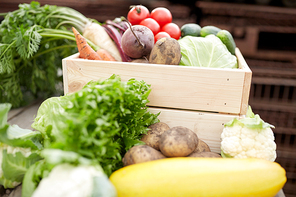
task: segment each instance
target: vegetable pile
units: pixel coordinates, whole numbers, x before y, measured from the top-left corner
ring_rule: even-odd
[[[10,104],[1,104],[1,121],[3,117],[1,128],[1,141],[3,149],[1,152],[3,156],[2,168],[3,172],[1,182],[6,187],[13,187],[22,182],[23,182],[23,196],[31,196],[41,180],[47,177],[49,172],[57,166],[61,164],[69,164],[73,167],[82,165],[92,166],[98,169],[104,176],[108,176],[113,172],[123,166],[122,158],[126,151],[135,145],[144,144],[140,139],[142,135],[146,133],[149,125],[158,122],[158,114],[153,114],[146,109],[147,98],[151,90],[149,85],[142,81],[131,79],[126,82],[122,82],[119,76],[114,75],[103,81],[94,81],[90,82],[81,90],[73,94],[59,97],[51,97],[44,101],[39,108],[37,115],[32,126],[37,131],[23,130],[15,126],[9,126],[6,122]],[[31,148],[24,153],[22,149]],[[51,179],[51,174],[49,176],[46,180]],[[10,151],[14,149],[15,155]],[[13,146],[10,150],[7,146]]]
[[[173,16],[167,8],[157,7],[150,12],[144,5],[133,6],[127,14],[127,19],[120,17],[100,23],[93,19],[89,19],[77,11],[70,8],[51,5],[40,6],[39,2],[33,1],[29,4],[20,4],[19,9],[6,14],[0,26],[0,102],[10,102],[13,108],[26,105],[37,98],[47,98],[53,95],[63,95],[62,84],[61,67],[62,59],[79,51],[81,58],[108,61],[139,62],[158,64],[163,64],[225,68],[237,68],[236,58],[234,54],[235,44],[231,35],[228,31],[211,26],[207,26],[199,29],[193,28],[191,24],[186,24],[180,28],[173,20]],[[152,51],[154,47],[161,50],[165,53],[156,53]],[[220,39],[208,38],[208,34],[213,34]],[[218,60],[215,62],[206,62],[209,58]],[[178,41],[172,45],[171,39]],[[210,53],[204,54],[210,49]]]
[[[142,25],[148,27],[153,33],[155,42],[159,39],[163,37],[171,37],[177,39],[179,39],[181,35],[181,31],[178,25],[177,24],[172,22],[172,13],[167,8],[163,7],[158,7],[154,9],[150,12],[145,6],[141,5],[136,5],[131,8],[127,15],[127,18],[132,25]]]
[[[139,81],[133,78],[123,82],[120,76],[113,74],[105,80],[91,81],[80,90],[71,94],[53,97],[62,78],[58,73],[61,68],[61,59],[79,51],[78,58],[82,58],[86,61],[141,62],[155,64],[217,68],[237,68],[237,59],[235,55],[236,46],[231,34],[227,31],[214,26],[201,27],[197,24],[188,23],[180,28],[173,21],[172,13],[167,9],[159,6],[150,12],[146,7],[141,5],[133,6],[127,14],[127,19],[120,17],[100,23],[92,19],[87,18],[71,8],[46,5],[41,7],[39,3],[34,1],[29,4],[20,4],[19,9],[7,14],[0,27],[0,184],[7,188],[14,188],[22,183],[22,197],[36,197],[53,196],[57,197],[74,196],[80,197],[97,196],[107,197],[126,196],[214,196],[273,196],[282,188],[286,181],[285,170],[278,164],[274,162],[276,157],[276,147],[272,130],[273,126],[265,122],[249,108],[246,118],[236,119],[226,123],[221,135],[221,154],[211,152],[209,145],[198,137],[194,131],[182,126],[172,127],[158,119],[159,113],[155,114],[151,113],[147,106],[151,86],[144,81]],[[32,125],[34,131],[7,124],[7,114],[12,107],[20,106],[32,99],[40,96],[47,98],[41,105]]]
[[[158,122],[149,126],[149,131],[145,134],[142,135],[141,141],[145,142],[145,145],[140,145],[134,146],[128,150],[128,152],[124,155],[123,162],[124,166],[146,162],[156,160],[167,158],[178,157],[221,157],[218,153],[211,152],[210,148],[203,140],[199,139],[196,133],[187,128],[182,126],[178,126],[170,128],[166,123],[162,122]]]
[[[205,26],[201,28],[198,24],[187,23],[180,28],[177,24],[173,23],[173,18],[171,13],[167,8],[161,7],[157,7],[150,12],[144,5],[138,5],[131,8],[127,15],[127,20],[123,17],[117,19],[113,21],[108,20],[102,26],[116,45],[121,55],[122,60],[114,59],[105,59],[111,61],[137,62],[144,63],[191,66],[214,68],[238,68],[237,59],[235,55],[235,50],[236,46],[232,36],[227,30],[223,30],[214,26]],[[73,32],[80,37],[77,41],[78,50],[81,58],[92,60],[97,59],[102,60],[102,58],[92,56],[98,56],[96,52],[84,41],[82,45],[81,41],[81,37],[77,32],[74,27]],[[94,54],[86,57],[83,51],[79,49],[83,46],[88,49],[88,54]],[[87,38],[94,42],[94,34]]]

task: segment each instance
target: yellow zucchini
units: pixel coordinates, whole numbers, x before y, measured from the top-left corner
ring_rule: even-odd
[[[202,197],[244,197],[248,196],[257,197],[272,197],[276,195],[284,185],[287,179],[285,170],[277,163],[261,159],[250,158],[246,159],[220,158],[195,158],[179,157],[177,158],[169,158],[131,165],[120,169],[116,171],[110,176],[110,180],[115,187],[118,193],[118,197],[191,197],[195,196]]]

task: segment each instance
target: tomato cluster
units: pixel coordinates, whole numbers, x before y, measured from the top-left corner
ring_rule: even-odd
[[[133,7],[132,7],[127,16],[128,21],[133,25],[142,25],[147,27],[153,32],[154,36],[155,42],[159,39],[165,37],[169,37],[173,38],[177,40],[179,39],[181,35],[181,31],[178,25],[174,23],[172,23],[172,15],[170,11],[166,8],[162,7],[158,7],[152,10],[150,14],[149,10],[144,6],[142,5],[138,5]]]

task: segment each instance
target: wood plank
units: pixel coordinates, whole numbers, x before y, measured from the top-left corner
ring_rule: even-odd
[[[34,119],[37,114],[38,109],[42,101],[39,100],[30,105],[26,106],[25,107],[11,110],[8,114],[8,123],[12,125],[15,124],[24,129],[32,129],[31,125],[34,121]]]
[[[245,77],[243,86],[241,108],[240,108],[241,110],[239,114],[246,114],[247,112],[248,107],[249,103],[249,99],[251,86],[252,78],[252,72],[242,55],[238,48],[236,48],[236,53],[237,57],[239,60],[239,67],[242,68],[246,71],[245,73]]]

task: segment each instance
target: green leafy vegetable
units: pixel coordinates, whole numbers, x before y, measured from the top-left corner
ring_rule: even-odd
[[[274,126],[268,123],[261,119],[259,115],[257,114],[255,115],[252,110],[251,107],[252,106],[249,106],[247,112],[246,116],[245,117],[240,119],[236,118],[235,118],[230,121],[224,124],[226,125],[223,126],[232,127],[236,125],[239,125],[246,128],[253,129],[257,129],[274,128]]]
[[[199,37],[187,36],[179,40],[179,45],[180,43],[182,57],[179,65],[190,66],[202,67],[215,68],[237,68],[237,60],[236,56],[232,55],[218,37],[214,35],[209,35],[205,37]]]
[[[30,166],[25,175],[22,184],[22,197],[31,197],[41,181],[49,175],[53,168],[62,164],[69,164],[70,167],[78,166],[82,165],[87,166],[93,165],[97,170],[102,172],[103,170],[100,165],[96,164],[90,160],[86,158],[84,158],[80,155],[74,152],[69,151],[65,151],[58,149],[45,149],[41,151],[41,155],[43,159],[37,162]],[[46,193],[50,191],[42,191]],[[75,189],[72,191],[74,192],[77,190]],[[56,180],[51,180],[54,181]],[[53,193],[48,193],[51,194]]]
[[[43,139],[40,132],[27,129],[23,129],[16,125],[9,125],[7,122],[7,116],[12,104],[7,103],[2,103],[0,106],[0,164],[0,184],[7,188],[13,188],[17,185],[21,183],[24,176],[29,167],[36,162],[43,158],[39,154],[39,150],[43,149]]]
[[[29,167],[37,161],[41,159],[41,158],[38,153],[31,153],[29,156],[25,157],[22,152],[18,151],[15,154],[7,153],[7,150],[3,150],[3,154],[2,159],[3,160],[2,164],[3,174],[5,178],[9,180],[18,182],[22,182],[23,177]]]
[[[47,177],[51,170],[52,169],[48,169],[48,164],[47,166],[45,160],[41,160],[39,161],[38,161],[29,167],[23,179],[22,186],[22,197],[32,197],[32,195],[35,190],[38,186],[43,177]]]
[[[39,2],[33,1],[29,4],[19,4],[19,9],[6,14],[4,19],[0,25],[0,102],[3,103],[7,102],[11,103],[13,107],[18,107],[24,105],[37,98],[47,98],[54,94],[62,94],[62,78],[59,72],[62,66],[62,59],[78,51],[74,36],[70,28],[73,26],[79,31],[83,30],[86,24],[92,22],[80,13],[70,8],[51,5],[40,6]],[[89,43],[93,48],[97,47]]]
[[[38,186],[35,190],[30,197],[37,197],[41,196],[45,197],[49,197],[53,196],[58,197],[70,196],[85,197],[95,196],[106,197],[115,197],[117,196],[115,187],[112,184],[108,178],[103,172],[100,167],[98,167],[95,165],[72,165],[68,163],[64,163],[56,166],[51,170],[47,177],[44,177],[40,182]],[[25,197],[29,195],[24,194]]]
[[[149,85],[143,81],[139,81],[132,79],[126,82],[122,82],[119,76],[114,75],[105,80],[89,82],[83,89],[75,93],[61,97],[46,100],[40,107],[32,127],[45,132],[47,136],[45,146],[49,148],[59,149],[67,151],[73,151],[84,157],[95,161],[101,165],[108,176],[115,170],[123,166],[121,160],[124,153],[134,145],[143,143],[140,139],[142,134],[147,132],[148,126],[159,121],[157,118],[159,114],[152,114],[147,110],[148,96],[151,90]]]

